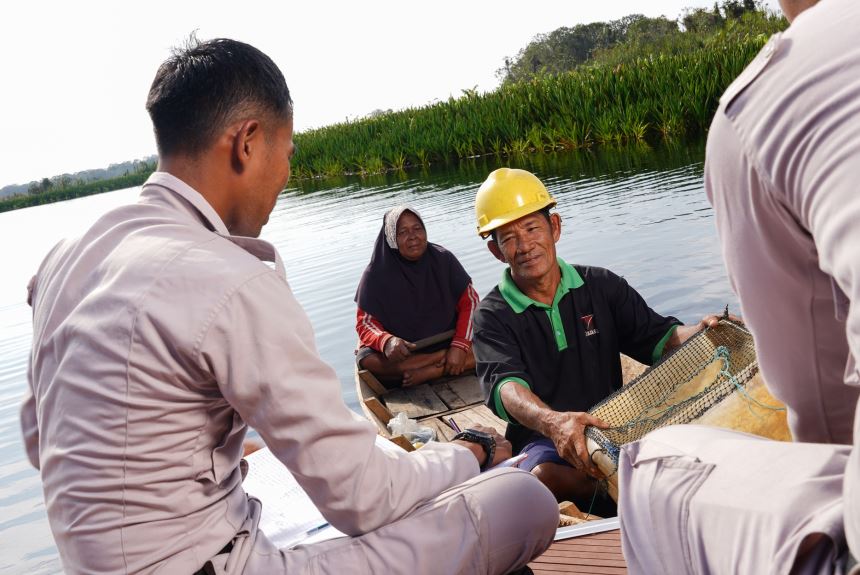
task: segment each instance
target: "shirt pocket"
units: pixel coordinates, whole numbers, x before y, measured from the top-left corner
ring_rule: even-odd
[[[664,565],[665,573],[680,572],[692,574],[702,572],[696,568],[700,561],[694,560],[691,546],[689,525],[690,505],[693,498],[714,469],[714,465],[689,456],[676,456],[656,459],[650,463],[656,466],[653,483],[660,488],[651,490],[648,503],[658,549],[670,549],[680,547],[684,564],[681,570],[678,565]],[[664,497],[668,493],[672,493],[671,497]]]

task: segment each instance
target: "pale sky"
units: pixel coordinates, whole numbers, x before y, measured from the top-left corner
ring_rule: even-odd
[[[616,19],[632,13],[677,18],[685,7],[713,6],[713,0],[656,0],[646,3],[627,0],[589,1],[438,0],[419,2],[405,0],[237,2],[185,0],[134,2],[61,1],[47,2],[32,0],[6,3],[0,21],[0,116],[5,136],[0,141],[0,186],[89,169],[155,154],[155,146],[144,102],[155,71],[172,48],[196,28],[199,38],[229,37],[250,43],[268,54],[284,72],[295,103],[295,126],[297,131],[363,116],[376,109],[401,109],[461,95],[461,90],[477,86],[483,93],[499,86],[495,74],[506,56],[513,56],[537,34],[576,24]]]

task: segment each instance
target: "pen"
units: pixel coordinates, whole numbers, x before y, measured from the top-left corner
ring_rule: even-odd
[[[326,528],[330,525],[328,522],[322,524],[307,531],[306,530],[305,536],[310,536]]]
[[[449,426],[455,431],[460,434],[461,430],[453,418],[454,417],[450,417],[448,421]]]

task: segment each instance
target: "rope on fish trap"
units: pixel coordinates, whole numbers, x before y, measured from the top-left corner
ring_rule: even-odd
[[[759,370],[751,334],[743,326],[723,317],[715,327],[705,329],[639,377],[592,408],[589,412],[610,424],[608,429],[587,428],[586,433],[617,465],[620,446],[638,440],[651,431],[665,426],[691,422],[733,393],[739,393],[747,402],[753,415],[751,403],[765,409],[780,410],[784,408],[763,404],[747,394],[746,385]]]

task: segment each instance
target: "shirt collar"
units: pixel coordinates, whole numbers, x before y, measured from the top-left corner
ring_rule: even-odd
[[[279,277],[285,278],[285,270],[283,262],[276,248],[268,242],[263,239],[231,235],[223,221],[214,209],[202,195],[180,179],[168,172],[154,172],[143,185],[142,193],[147,192],[146,188],[150,186],[156,186],[172,193],[184,199],[194,208],[204,224],[208,225],[216,233],[264,262],[272,262]]]
[[[202,195],[180,179],[170,173],[157,171],[152,174],[143,185],[144,190],[147,186],[155,185],[168,190],[180,196],[190,203],[199,213],[205,222],[209,224],[218,234],[225,236],[231,236],[225,224],[215,210]]]
[[[562,297],[569,291],[584,286],[584,281],[576,269],[568,264],[562,258],[556,257],[561,273],[561,278],[552,307],[536,301],[523,294],[511,277],[509,267],[504,272],[499,287],[502,296],[515,313],[523,313],[529,306],[534,305],[541,309],[549,309],[556,306]]]

